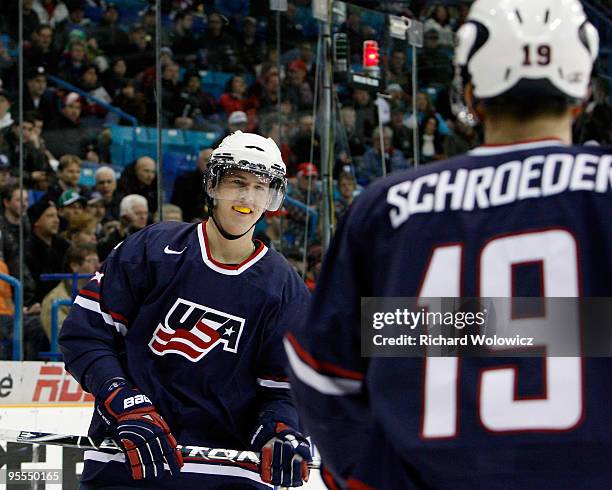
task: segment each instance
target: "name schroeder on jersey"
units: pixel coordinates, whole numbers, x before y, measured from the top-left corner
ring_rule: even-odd
[[[530,155],[525,158],[512,159],[499,164],[452,170],[448,169],[437,172],[432,172],[394,185],[387,190],[387,203],[392,206],[389,215],[392,227],[397,228],[414,215],[422,213],[436,213],[448,211],[469,211],[500,206],[527,199],[546,197],[566,192],[589,191],[600,193],[610,192],[612,188],[612,154],[600,155],[589,153],[579,153],[575,154],[559,152],[555,153]]]

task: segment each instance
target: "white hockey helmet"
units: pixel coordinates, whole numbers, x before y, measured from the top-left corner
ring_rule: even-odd
[[[270,211],[275,211],[279,209],[284,199],[287,187],[286,168],[279,149],[274,140],[252,133],[245,133],[237,131],[224,138],[220,144],[211,155],[205,176],[205,190],[210,199],[222,199],[219,183],[221,178],[229,171],[234,170],[247,171],[255,175],[270,188],[265,203],[262,207]]]
[[[578,0],[476,0],[472,6],[466,23],[457,32],[458,43],[455,55],[455,67],[462,82],[472,81],[474,98],[485,100],[508,95],[534,97],[561,96],[571,101],[579,101],[587,98],[591,72],[599,50],[599,37],[597,31],[587,20],[581,4]]]

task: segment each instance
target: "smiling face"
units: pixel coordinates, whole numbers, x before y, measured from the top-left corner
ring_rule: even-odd
[[[239,235],[245,232],[254,225],[268,206],[270,194],[269,183],[250,172],[238,170],[230,170],[225,173],[218,185],[215,202],[215,213],[227,233]]]

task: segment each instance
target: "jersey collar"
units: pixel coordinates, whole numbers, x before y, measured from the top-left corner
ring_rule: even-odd
[[[496,144],[479,146],[468,152],[469,155],[474,156],[485,156],[501,154],[513,151],[520,151],[534,149],[557,146],[567,146],[564,142],[559,139],[553,138],[548,138],[546,139],[539,139],[522,141],[518,141],[514,143],[497,145]]]
[[[239,275],[257,262],[266,255],[268,248],[261,241],[256,240],[257,247],[253,254],[246,259],[241,263],[237,265],[229,265],[218,262],[213,258],[209,247],[205,224],[205,221],[198,225],[197,230],[203,261],[205,265],[216,272],[226,275]]]

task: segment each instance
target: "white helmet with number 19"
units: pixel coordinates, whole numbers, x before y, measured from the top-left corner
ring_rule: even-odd
[[[457,32],[458,42],[455,57],[455,64],[463,83],[472,81],[474,98],[484,101],[506,96],[519,97],[562,97],[572,101],[579,101],[588,97],[588,90],[593,64],[598,55],[599,37],[597,31],[587,20],[582,6],[578,0],[476,0],[472,5],[467,21]]]

